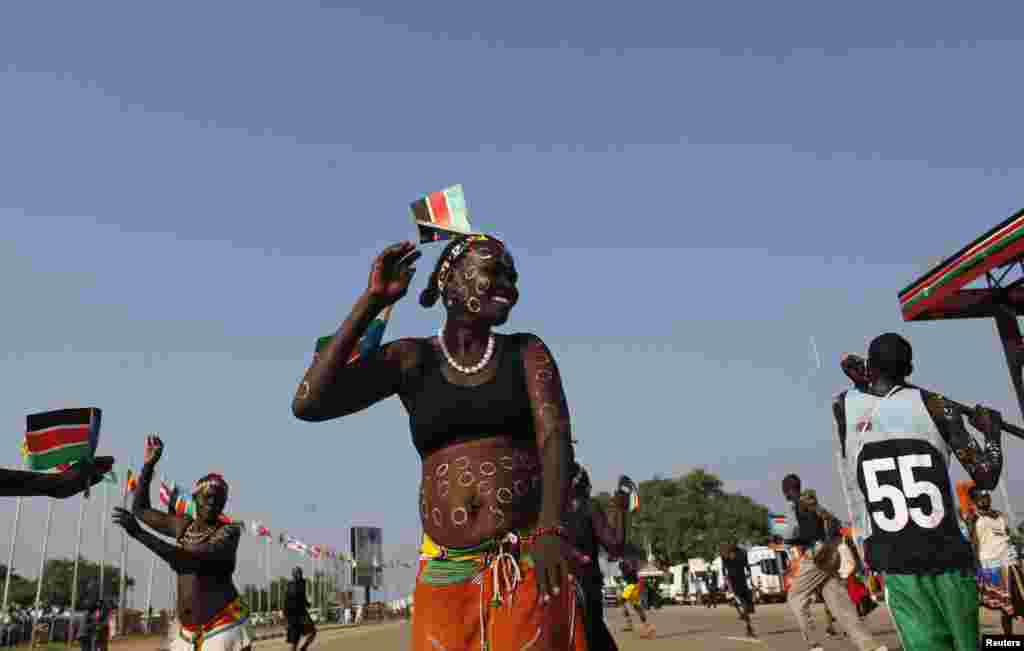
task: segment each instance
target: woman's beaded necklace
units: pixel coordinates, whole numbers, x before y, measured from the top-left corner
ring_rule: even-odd
[[[441,350],[447,361],[453,368],[464,374],[468,375],[477,373],[487,366],[492,357],[494,352],[496,339],[493,333],[490,334],[487,346],[483,356],[477,364],[470,366],[461,366],[451,355],[447,348],[444,337],[444,330],[443,326],[438,332],[438,338]]]

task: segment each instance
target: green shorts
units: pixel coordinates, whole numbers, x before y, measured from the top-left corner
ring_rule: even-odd
[[[884,582],[886,602],[894,621],[901,644],[906,651],[977,651],[980,636],[979,603],[976,578],[959,570],[937,575],[912,575],[886,574]]]

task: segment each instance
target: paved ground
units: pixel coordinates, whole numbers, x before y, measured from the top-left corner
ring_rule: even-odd
[[[709,649],[720,651],[801,651],[806,648],[793,618],[784,605],[759,606],[754,621],[760,639],[753,641],[745,639],[742,625],[733,609],[721,606],[715,609],[679,606],[667,607],[652,613],[651,621],[657,626],[657,637],[652,640],[639,639],[635,633],[621,633],[623,618],[619,609],[607,611],[608,621],[622,651],[695,651]],[[409,648],[409,626],[406,621],[323,632],[309,651],[403,651]],[[900,649],[891,621],[886,610],[881,607],[868,618],[869,627],[891,651]],[[288,647],[283,640],[270,640],[259,643],[258,647],[270,651],[285,651]],[[825,641],[825,649],[839,651],[855,648],[847,641]],[[999,633],[996,620],[986,614],[983,632]],[[823,623],[822,611],[819,605],[815,613]],[[1018,623],[1017,632],[1024,632],[1024,624]]]

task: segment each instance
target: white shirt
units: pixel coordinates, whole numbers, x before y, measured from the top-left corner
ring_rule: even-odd
[[[1009,549],[1008,520],[1005,514],[1000,514],[997,518],[989,517],[979,514],[975,524],[975,529],[978,542],[978,556],[980,561],[1009,561]]]

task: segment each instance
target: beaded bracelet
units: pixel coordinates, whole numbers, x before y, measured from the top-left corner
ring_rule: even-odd
[[[568,539],[568,533],[565,527],[559,525],[554,527],[538,527],[528,538],[531,543],[543,536],[550,536],[552,535],[564,539]]]

